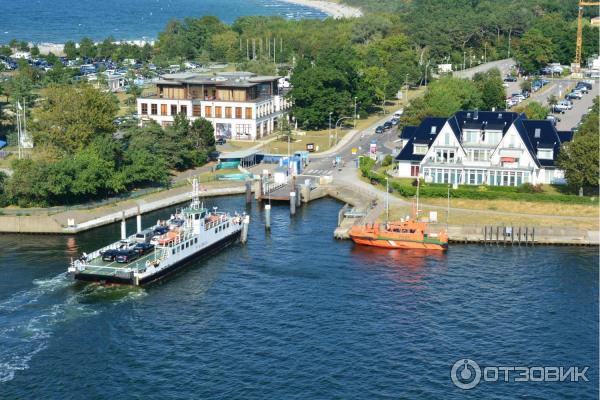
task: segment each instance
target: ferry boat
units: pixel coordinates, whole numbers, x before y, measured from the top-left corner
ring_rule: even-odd
[[[158,280],[178,270],[189,260],[200,255],[214,253],[239,240],[246,241],[250,219],[248,215],[233,215],[223,212],[218,212],[216,207],[211,211],[203,207],[199,199],[199,182],[194,179],[191,205],[172,215],[167,221],[158,221],[156,225],[141,231],[139,222],[137,234],[127,237],[124,230],[126,225],[122,224],[122,239],[89,254],[83,253],[81,258],[72,261],[67,271],[75,280],[111,284],[142,286]]]

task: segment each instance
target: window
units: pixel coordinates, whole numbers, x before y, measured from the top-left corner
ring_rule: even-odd
[[[479,142],[480,131],[476,130],[465,130],[464,133],[464,141],[467,142],[471,143],[475,143]]]
[[[427,145],[423,145],[415,144],[413,153],[415,154],[422,155],[427,153],[428,147]]]
[[[541,130],[540,128],[536,128],[534,132],[534,138],[538,138],[538,140],[541,136]]]
[[[177,113],[177,105],[173,104],[172,106],[171,104],[171,115],[175,116]]]
[[[183,105],[181,107],[180,113],[184,115],[187,115],[187,106]]]
[[[430,133],[431,134],[436,134],[437,132],[437,126],[431,126]]]
[[[537,154],[538,159],[550,160],[553,159],[553,149],[538,149]]]
[[[225,107],[225,118],[231,118],[232,116],[232,107]]]
[[[161,104],[161,115],[167,115],[167,104]]]
[[[197,117],[201,116],[201,106],[199,105],[193,105],[192,111],[192,115]]]
[[[215,117],[217,118],[221,118],[222,116],[222,107],[218,106],[216,106],[215,109]]]
[[[151,114],[153,115],[157,115],[158,113],[158,108],[157,104],[151,104]]]
[[[207,118],[211,118],[212,116],[212,107],[210,106],[205,106],[205,117]]]
[[[248,119],[252,119],[253,112],[252,108],[248,107],[246,107],[245,110],[245,118]]]
[[[236,124],[236,132],[237,134],[246,135],[251,133],[251,127],[253,127],[249,124]]]
[[[242,107],[236,107],[235,110],[235,118],[238,119],[242,119]]]
[[[148,104],[146,103],[141,103],[141,114],[143,115],[147,115],[148,113]]]
[[[447,131],[444,135],[444,145],[449,145],[450,143],[450,136],[448,132]]]

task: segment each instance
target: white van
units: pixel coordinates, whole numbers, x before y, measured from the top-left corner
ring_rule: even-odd
[[[394,114],[395,119],[396,118],[400,118],[401,117],[403,113],[403,109],[401,109],[397,110]]]

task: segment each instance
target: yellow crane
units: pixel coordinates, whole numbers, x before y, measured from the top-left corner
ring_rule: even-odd
[[[582,30],[583,8],[586,6],[600,6],[600,2],[580,1],[578,5],[578,24],[577,28],[576,49],[575,62],[573,68],[573,72],[580,73],[581,61],[582,39]]]

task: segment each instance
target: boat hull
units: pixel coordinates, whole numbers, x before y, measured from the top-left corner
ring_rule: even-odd
[[[440,243],[420,241],[415,241],[392,239],[386,239],[351,236],[351,238],[356,244],[389,249],[415,249],[434,250],[445,251],[448,247],[447,243]]]
[[[233,233],[210,245],[204,248],[199,251],[179,260],[168,267],[161,270],[154,274],[143,279],[136,285],[135,281],[133,277],[128,278],[126,277],[100,275],[85,273],[77,273],[73,275],[75,280],[87,282],[96,282],[104,284],[115,284],[119,285],[144,286],[162,279],[177,272],[182,269],[192,260],[202,256],[207,256],[214,254],[240,239],[241,230],[238,230]]]

